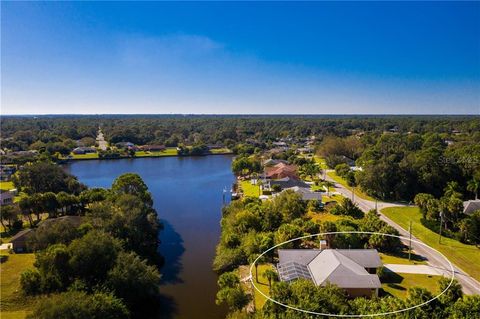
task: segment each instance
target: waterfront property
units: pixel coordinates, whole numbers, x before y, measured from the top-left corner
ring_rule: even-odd
[[[332,284],[344,289],[350,297],[367,297],[378,296],[378,292],[381,287],[381,283],[376,271],[382,264],[377,250],[373,249],[353,249],[345,250],[327,249],[323,250],[313,249],[279,249],[278,253],[279,257],[279,263],[277,267],[280,279],[287,282],[303,278],[312,281],[318,286],[324,286],[328,284]]]

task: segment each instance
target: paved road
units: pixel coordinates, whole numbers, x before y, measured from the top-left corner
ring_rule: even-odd
[[[98,143],[99,148],[104,151],[107,150],[107,143],[104,138],[103,132],[99,129],[97,137],[97,139],[96,139]]]
[[[436,268],[441,272],[446,272],[450,273],[451,269],[449,264],[442,256],[420,244],[412,242],[412,249],[418,254],[426,258],[428,263],[432,267]],[[454,265],[455,277],[461,285],[465,294],[480,294],[480,282],[479,282]],[[375,202],[363,199],[357,196],[354,197],[354,202],[365,212],[375,208]],[[325,178],[335,184],[335,190],[344,196],[352,199],[352,192],[339,183],[337,183],[327,175]],[[403,236],[408,237],[410,233],[404,229],[386,216],[380,213],[380,218],[399,231],[400,235]],[[379,212],[386,207],[404,206],[406,205],[381,202],[377,202],[377,208]],[[421,241],[419,239],[412,235],[413,240]],[[404,243],[408,246],[408,241],[405,239]],[[455,260],[451,260],[452,264]]]

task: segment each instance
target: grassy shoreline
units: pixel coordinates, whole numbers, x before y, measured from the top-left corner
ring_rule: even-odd
[[[118,157],[112,158],[100,158],[97,153],[76,155],[71,158],[61,158],[61,160],[69,162],[70,161],[75,161],[98,160],[109,160],[132,159],[150,158],[167,157],[196,157],[218,155],[230,155],[234,153],[230,151],[220,151],[222,152],[217,151],[202,155],[178,155],[177,153],[169,152],[154,152],[143,154],[141,154],[146,152],[141,152],[140,156],[136,154],[136,155],[132,157],[123,155]]]

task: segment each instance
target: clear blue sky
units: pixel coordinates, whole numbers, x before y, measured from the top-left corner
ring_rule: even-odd
[[[2,114],[125,113],[241,113],[372,114],[379,113],[480,114],[480,2],[402,2],[366,2],[244,3],[220,2],[173,3],[151,2],[51,2],[45,3],[1,2],[1,62]]]

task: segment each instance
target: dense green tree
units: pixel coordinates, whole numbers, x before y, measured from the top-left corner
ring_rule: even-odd
[[[83,190],[86,188],[83,184],[79,183],[76,178],[71,175],[66,173],[61,167],[53,163],[44,161],[37,162],[31,163],[22,166],[13,178],[14,185],[20,190],[25,192],[28,194],[52,192],[57,193],[61,191],[65,191],[69,193],[79,194]]]
[[[129,308],[136,312],[142,312],[150,308],[154,305],[159,294],[159,289],[160,275],[156,267],[149,265],[137,255],[133,252],[120,252],[117,257],[115,264],[108,272],[106,282],[106,286],[112,290],[116,296],[121,298]]]
[[[148,205],[152,206],[152,198],[147,186],[138,174],[132,173],[127,173],[120,176],[116,179],[114,181],[111,189],[112,193],[119,195],[122,194],[128,194],[133,195],[138,197]]]
[[[92,286],[99,283],[103,282],[107,276],[108,271],[112,268],[116,261],[121,248],[119,241],[111,236],[105,233],[97,231],[91,231],[81,238],[74,240],[67,249],[71,257],[69,261],[69,265],[76,276]]]
[[[48,298],[43,298],[35,308],[32,314],[26,317],[32,319],[83,319],[87,318],[92,319],[126,319],[130,317],[127,307],[123,304],[121,300],[110,294],[99,292],[91,294],[87,294],[84,292],[72,291],[57,295],[53,295]]]

